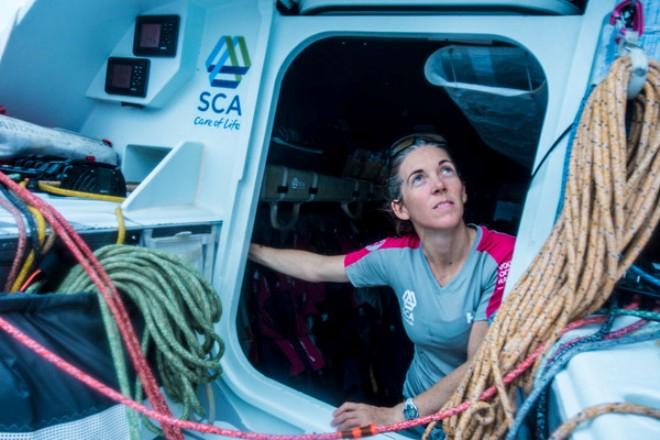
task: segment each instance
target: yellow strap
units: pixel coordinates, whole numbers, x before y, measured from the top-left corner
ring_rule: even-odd
[[[38,182],[38,188],[43,191],[52,194],[73,197],[85,198],[90,199],[106,201],[120,203],[124,201],[125,197],[114,196],[99,194],[71,190],[60,188],[59,187],[41,182]]]
[[[125,223],[122,210],[119,205],[115,210],[115,214],[117,218],[118,224],[118,231],[117,235],[116,244],[124,244],[126,232]]]

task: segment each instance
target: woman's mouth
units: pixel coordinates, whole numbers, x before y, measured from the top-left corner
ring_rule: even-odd
[[[436,210],[441,210],[451,208],[454,204],[453,202],[448,200],[444,200],[444,201],[439,202],[433,206],[433,209]]]

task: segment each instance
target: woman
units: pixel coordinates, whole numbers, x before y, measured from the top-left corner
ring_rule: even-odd
[[[355,287],[384,285],[392,287],[399,301],[405,329],[414,346],[414,354],[403,388],[404,401],[392,407],[377,407],[360,403],[346,402],[334,412],[332,423],[339,431],[370,424],[389,424],[434,413],[446,402],[458,384],[487,330],[487,321],[499,307],[514,246],[514,237],[464,223],[463,216],[467,195],[465,187],[443,137],[433,134],[413,134],[397,140],[389,150],[388,200],[391,211],[399,225],[411,228],[410,233],[401,237],[387,238],[348,255],[326,256],[298,250],[271,248],[253,244],[250,248],[250,259],[291,276],[314,282],[351,282]]]

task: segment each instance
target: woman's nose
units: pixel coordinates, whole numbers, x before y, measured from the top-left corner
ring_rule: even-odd
[[[442,192],[446,190],[447,186],[445,181],[442,177],[438,175],[434,175],[432,178],[432,190],[434,193],[438,192]]]

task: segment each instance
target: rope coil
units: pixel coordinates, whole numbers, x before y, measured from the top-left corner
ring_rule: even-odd
[[[488,385],[494,383],[498,394],[491,403],[495,416],[492,422],[469,411],[445,420],[443,428],[449,439],[501,437],[514,421],[513,386],[505,387],[501,371],[508,371],[540,343],[549,350],[568,322],[598,310],[608,298],[616,282],[640,253],[650,238],[660,218],[660,133],[658,129],[659,115],[660,71],[658,62],[652,60],[642,93],[632,102],[632,123],[627,140],[625,130],[626,91],[632,65],[627,58],[621,58],[614,63],[608,76],[594,89],[584,109],[572,150],[563,209],[548,239],[528,269],[504,301],[465,377],[445,407],[452,407],[465,400],[475,404]],[[528,392],[541,361],[539,357],[532,372],[528,372],[513,385],[522,385]],[[431,425],[424,434],[431,433]]]
[[[219,321],[222,311],[218,295],[210,284],[202,278],[180,258],[164,252],[135,246],[117,245],[107,245],[93,253],[100,262],[117,288],[136,305],[145,322],[145,330],[142,336],[141,347],[145,353],[153,343],[156,350],[156,366],[168,396],[174,401],[183,403],[182,418],[188,419],[193,411],[202,416],[207,415],[197,396],[197,386],[213,382],[221,373],[220,359],[224,352],[224,343],[214,330],[214,323]],[[98,291],[84,269],[79,265],[71,270],[57,290],[63,293],[77,293],[83,291]],[[119,333],[105,304],[101,301],[103,317],[115,360],[118,373],[126,378]],[[142,400],[141,386],[136,388],[136,400]]]

